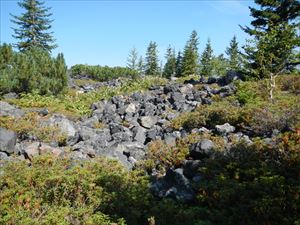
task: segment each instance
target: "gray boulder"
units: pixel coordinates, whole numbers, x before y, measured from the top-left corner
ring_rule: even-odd
[[[191,145],[190,148],[190,156],[194,159],[200,159],[211,157],[209,156],[213,155],[215,146],[213,142],[212,141],[208,139],[205,139],[197,143]]]
[[[149,129],[151,128],[157,123],[158,119],[156,116],[144,116],[140,118],[139,121],[142,127],[143,126],[145,128]]]
[[[6,153],[10,154],[14,153],[17,137],[16,133],[12,131],[2,128],[0,128],[0,151],[6,152]]]
[[[44,143],[38,142],[33,142],[31,143],[25,143],[22,148],[21,153],[21,154],[25,156],[25,158],[32,160],[33,157],[40,155],[46,154],[50,154],[57,157],[61,155],[63,152],[60,148],[56,148],[52,147],[51,146]]]
[[[131,131],[133,132],[133,140],[138,142],[140,143],[144,143],[146,139],[146,129],[140,126],[136,126],[134,127],[133,127]]]
[[[182,167],[174,170],[173,169],[169,169],[164,177],[156,178],[151,184],[150,189],[154,195],[158,197],[163,198],[167,197],[175,199],[179,201],[186,202],[190,202],[194,200],[195,194],[195,193],[191,187],[189,180],[184,176]]]
[[[22,117],[25,113],[20,109],[15,106],[9,104],[9,103],[2,101],[0,101],[0,116],[8,116],[18,118]]]
[[[216,125],[215,127],[218,134],[222,135],[226,135],[230,133],[233,133],[235,131],[235,127],[230,125],[229,123],[226,123],[222,125]]]

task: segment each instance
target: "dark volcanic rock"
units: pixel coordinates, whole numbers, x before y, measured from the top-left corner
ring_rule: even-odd
[[[0,151],[5,152],[9,154],[10,154],[14,153],[17,137],[16,133],[12,131],[2,128],[0,128]]]
[[[190,182],[185,176],[183,173],[183,169],[179,168],[174,170],[173,169],[169,169],[164,177],[156,179],[151,183],[151,187],[150,188],[153,194],[156,196],[161,198],[168,197],[184,202],[188,202],[193,201],[195,194],[192,188],[191,187]]]
[[[201,159],[206,158],[211,156],[214,152],[215,145],[214,144],[211,140],[205,139],[197,143],[191,145],[190,148],[190,156],[194,159]]]

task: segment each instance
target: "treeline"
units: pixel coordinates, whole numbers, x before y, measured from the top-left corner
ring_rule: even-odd
[[[226,50],[225,54],[215,55],[212,48],[210,39],[207,41],[205,49],[199,54],[199,38],[196,31],[192,32],[182,51],[177,51],[170,45],[166,51],[165,58],[166,62],[163,66],[158,56],[157,43],[152,41],[149,43],[145,57],[139,56],[135,47],[130,53],[127,60],[127,68],[117,67],[112,68],[108,67],[79,65],[72,67],[72,74],[84,73],[95,79],[102,81],[123,76],[135,77],[137,75],[158,75],[169,78],[174,76],[178,77],[191,75],[210,76],[214,75],[221,76],[230,71],[237,71],[248,77],[258,79],[269,78],[271,87],[275,87],[275,78],[278,74],[299,72],[300,56],[299,50],[300,44],[299,29],[300,3],[296,0],[283,1],[279,0],[256,0],[255,2],[260,8],[250,8],[251,15],[254,19],[251,23],[251,27],[241,27],[250,37],[246,45],[239,48],[235,35]],[[52,21],[49,17],[53,14],[49,13],[50,8],[44,6],[44,2],[37,0],[24,0],[18,4],[25,11],[19,16],[13,16],[12,22],[16,24],[13,36],[18,42],[14,45],[20,52],[13,51],[9,45],[1,45],[0,93],[15,92],[29,92],[36,91],[41,94],[57,94],[63,90],[67,83],[66,67],[62,53],[58,55],[55,59],[50,56],[52,50],[57,46],[50,30]]]
[[[139,74],[152,75],[161,75],[167,78],[174,76],[178,77],[182,76],[193,75],[210,76],[214,75],[221,76],[225,74],[229,71],[236,71],[242,73],[248,77],[261,79],[268,78],[284,73],[299,73],[299,68],[296,66],[300,64],[299,46],[300,48],[299,25],[297,19],[300,15],[300,2],[295,0],[289,1],[284,1],[274,0],[270,1],[264,0],[257,0],[254,2],[262,7],[258,9],[250,7],[251,16],[255,19],[251,23],[252,27],[240,27],[250,36],[245,45],[239,48],[236,36],[233,37],[225,52],[227,57],[223,54],[215,55],[212,48],[210,39],[209,38],[201,55],[198,50],[199,40],[197,32],[193,30],[183,50],[176,53],[175,49],[171,45],[166,49],[165,58],[166,63],[163,66],[158,57],[157,43],[152,41],[149,44],[144,59],[142,56],[138,57],[137,49],[133,48],[130,53],[127,60],[127,66],[132,69],[137,70]]]
[[[177,51],[170,45],[167,47],[165,55],[165,63],[163,66],[158,56],[157,43],[151,41],[148,45],[145,58],[141,57],[143,56],[138,57],[138,53],[136,48],[133,48],[130,52],[127,61],[127,67],[138,72],[138,74],[151,75],[160,75],[167,78],[174,77],[179,77],[191,75],[196,75],[213,76],[211,75],[221,76],[225,75],[229,70],[239,71],[242,67],[242,60],[236,37],[235,35],[232,39],[229,46],[226,51],[227,58],[222,54],[216,56],[213,52],[210,39],[208,39],[204,50],[201,55],[198,50],[199,40],[197,32],[194,30],[191,34],[189,39],[186,44],[183,51]]]
[[[80,75],[84,75],[89,78],[92,79],[100,81],[105,81],[121,77],[129,77],[134,78],[138,75],[138,71],[129,68],[123,67],[119,67],[99,66],[100,65],[95,66],[79,64],[72,66],[70,70],[72,76]]]

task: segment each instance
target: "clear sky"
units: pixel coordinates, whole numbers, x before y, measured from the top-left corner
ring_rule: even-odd
[[[109,1],[95,0],[91,1],[79,0],[46,0],[46,6],[50,6],[54,21],[52,30],[59,46],[53,52],[54,56],[59,52],[63,52],[68,66],[80,63],[94,65],[125,66],[128,53],[134,46],[143,57],[150,41],[157,41],[160,59],[164,58],[166,48],[170,44],[177,50],[182,50],[191,33],[194,29],[198,32],[200,44],[198,51],[202,52],[209,37],[216,55],[224,52],[232,37],[236,35],[240,45],[244,43],[247,36],[239,27],[239,25],[249,25],[251,20],[248,6],[254,6],[253,0],[227,0],[203,1],[199,0],[189,1],[160,1],[156,0],[132,1]],[[0,0],[1,5],[0,38],[1,43],[13,43],[17,42],[12,37],[13,32],[11,27],[16,26],[10,22],[11,14],[20,15],[22,11],[14,0]]]

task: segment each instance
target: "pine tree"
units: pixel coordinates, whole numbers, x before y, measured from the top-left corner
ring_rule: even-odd
[[[158,62],[158,53],[157,46],[156,42],[152,42],[151,40],[147,49],[146,55],[145,70],[145,74],[148,75],[158,75],[160,74]]]
[[[190,38],[186,44],[185,48],[184,49],[183,58],[182,75],[186,76],[190,75],[197,74],[198,70],[198,60],[199,56],[198,51],[198,46],[199,42],[198,41],[197,33],[194,29],[194,31],[192,31]]]
[[[240,55],[238,45],[238,43],[236,39],[236,36],[234,36],[230,43],[230,46],[226,49],[226,53],[229,57],[229,69],[235,71],[239,70],[241,65],[240,64]]]
[[[182,66],[183,61],[183,57],[182,56],[181,51],[178,51],[177,57],[176,60],[176,76],[178,77],[182,76],[182,70],[183,64]]]
[[[244,31],[253,37],[253,40],[248,40],[248,44],[243,47],[245,51],[244,57],[246,64],[246,72],[252,76],[259,78],[268,77],[270,72],[276,73],[273,68],[277,68],[280,72],[292,70],[294,66],[300,63],[299,55],[294,54],[296,48],[300,46],[300,38],[297,33],[299,28],[299,23],[297,19],[300,15],[300,2],[296,0],[255,0],[255,3],[260,5],[260,9],[250,8],[251,14],[254,18],[251,24],[253,28],[247,27],[241,27]],[[272,62],[272,64],[266,67],[265,62]],[[271,46],[260,49],[267,43]],[[273,42],[265,41],[272,39]],[[272,57],[268,59],[264,57]],[[265,50],[268,49],[268,54]],[[268,71],[270,69],[273,71]]]
[[[172,48],[170,45],[167,49],[165,59],[166,57],[166,63],[163,70],[163,76],[167,78],[170,78],[176,74],[176,60],[175,49],[172,49]]]
[[[128,58],[127,59],[127,66],[128,68],[133,70],[137,70],[138,63],[137,61],[138,57],[138,53],[135,47],[130,51]]]
[[[34,47],[38,47],[48,52],[57,47],[54,43],[53,32],[49,32],[49,30],[53,21],[48,18],[53,14],[49,13],[50,8],[45,7],[43,1],[35,0],[24,0],[18,3],[20,7],[25,9],[25,12],[19,16],[12,15],[13,19],[11,21],[16,24],[19,28],[13,28],[15,35],[12,36],[20,41],[16,45],[20,51],[25,51],[30,49]]]
[[[209,38],[208,40],[205,49],[202,54],[201,57],[201,75],[207,76],[211,76],[213,71],[213,66],[212,62],[213,56],[213,51],[211,46],[211,42]]]
[[[225,75],[227,71],[229,66],[229,62],[228,61],[224,56],[223,54],[218,55],[220,56],[215,57],[214,56],[212,60],[213,74],[215,74],[219,76],[223,76]]]

